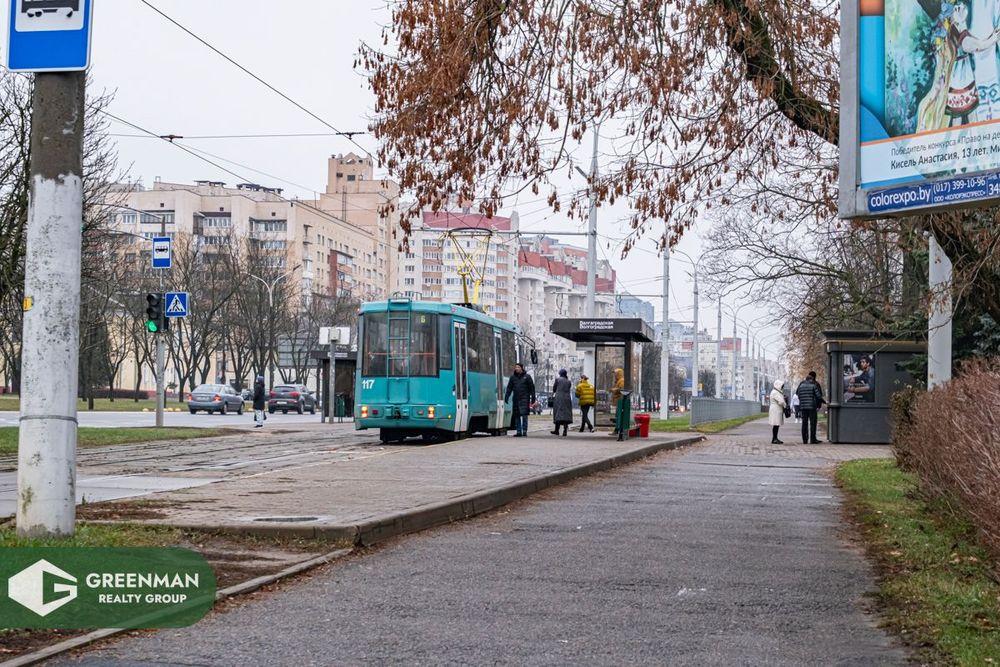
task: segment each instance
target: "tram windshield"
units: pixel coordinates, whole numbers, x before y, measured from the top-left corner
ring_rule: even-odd
[[[369,377],[387,376],[391,377],[438,376],[438,316],[431,313],[402,311],[396,312],[367,313],[363,315],[363,355],[362,375]]]

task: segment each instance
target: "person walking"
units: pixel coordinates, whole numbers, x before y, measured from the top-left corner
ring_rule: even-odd
[[[785,444],[778,437],[780,427],[784,424],[785,414],[787,403],[782,390],[784,385],[783,381],[775,381],[773,390],[770,394],[769,419],[769,423],[772,428],[772,439],[771,444]]]
[[[266,402],[265,381],[263,376],[257,376],[255,383],[252,397],[255,423],[255,428],[263,428],[265,417]]]
[[[794,413],[795,422],[799,424],[801,417],[800,400],[797,393],[791,395],[791,407]]]
[[[818,412],[825,402],[822,389],[817,381],[817,375],[815,371],[810,371],[806,378],[798,387],[795,393],[799,400],[800,410],[802,417],[802,438],[803,444],[821,444],[817,438]]]
[[[579,431],[583,432],[588,429],[592,434],[595,428],[589,418],[590,409],[596,405],[596,391],[594,386],[589,382],[589,378],[584,373],[581,377],[575,389],[575,393],[578,399],[582,415],[582,421]]]
[[[533,379],[527,373],[523,364],[516,363],[508,382],[504,398],[505,402],[512,399],[512,416],[514,428],[516,432],[514,437],[525,437],[527,434],[530,406],[536,402],[536,393]]]
[[[555,427],[552,433],[559,436],[560,426],[562,429],[562,436],[567,436],[568,426],[573,422],[572,411],[571,384],[566,370],[562,368],[559,372],[552,389],[553,420]]]

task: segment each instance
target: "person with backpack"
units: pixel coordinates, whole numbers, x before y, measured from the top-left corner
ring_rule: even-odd
[[[255,383],[252,397],[255,422],[255,428],[263,428],[265,418],[265,410],[267,406],[267,397],[265,389],[265,380],[263,376],[257,376]]]
[[[818,413],[825,401],[822,390],[817,380],[817,375],[815,371],[811,371],[797,389],[796,394],[799,400],[799,406],[802,417],[802,438],[803,444],[820,444],[817,437]]]

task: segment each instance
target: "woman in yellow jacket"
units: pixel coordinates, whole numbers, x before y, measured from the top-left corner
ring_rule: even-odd
[[[581,375],[580,380],[575,389],[575,393],[579,401],[582,415],[582,422],[579,430],[583,433],[588,427],[590,432],[594,432],[594,428],[588,416],[591,408],[596,404],[596,391],[586,375]]]

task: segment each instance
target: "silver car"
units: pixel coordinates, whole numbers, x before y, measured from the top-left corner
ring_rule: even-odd
[[[208,384],[198,386],[188,396],[188,405],[191,415],[203,410],[209,413],[217,412],[224,415],[232,411],[242,416],[244,409],[244,401],[241,395],[228,385]]]

